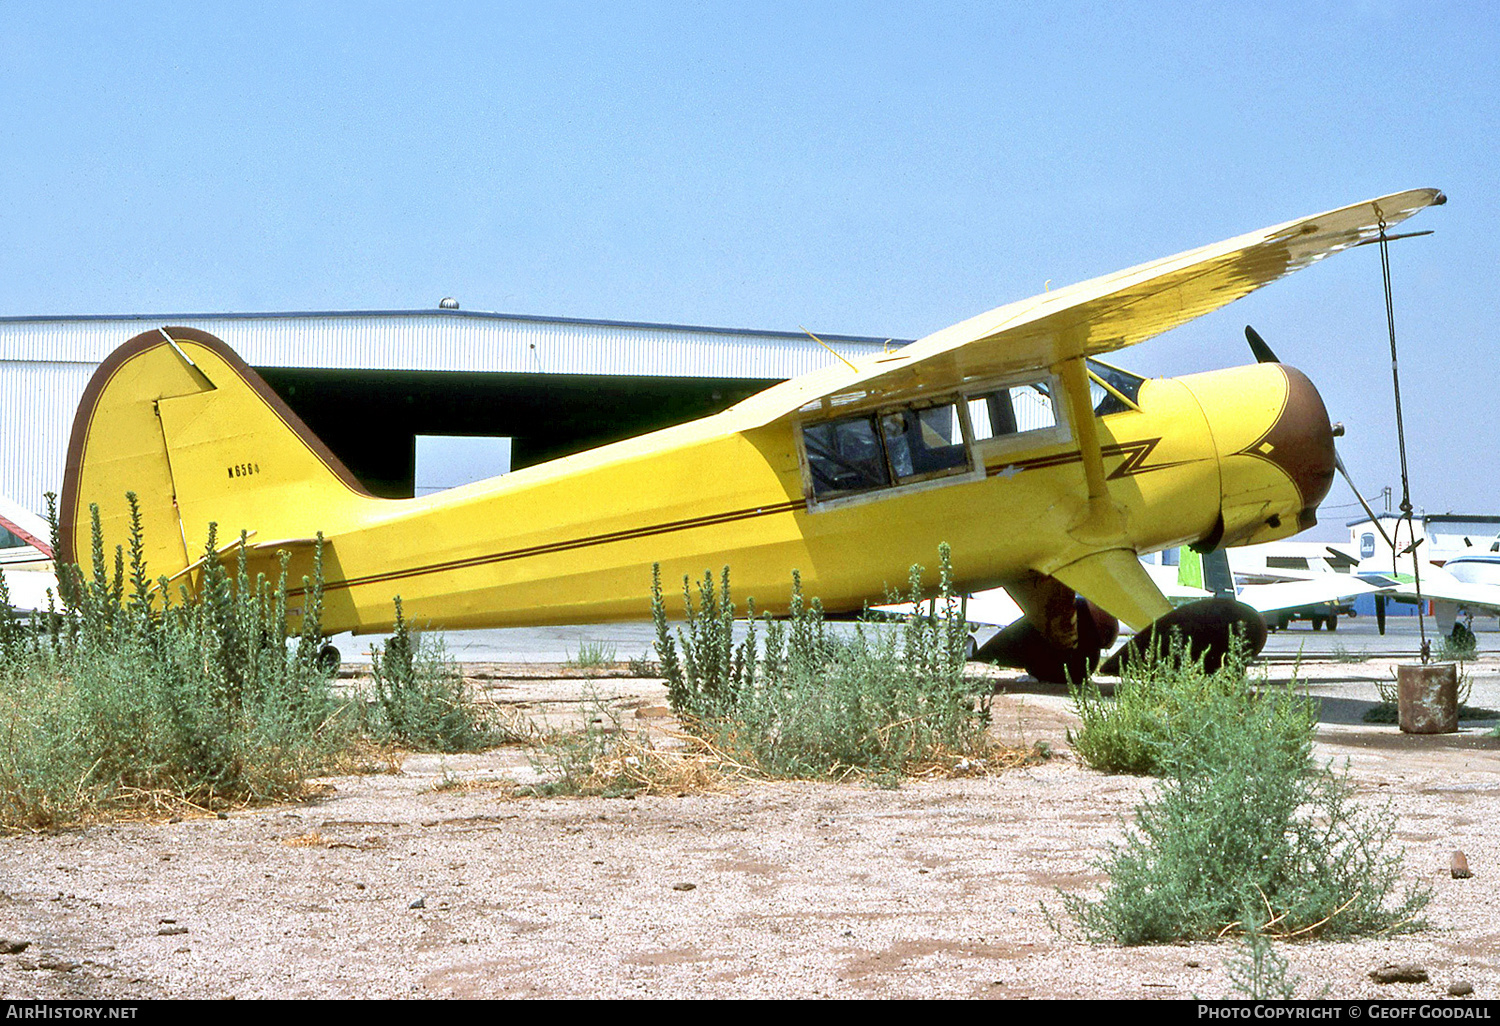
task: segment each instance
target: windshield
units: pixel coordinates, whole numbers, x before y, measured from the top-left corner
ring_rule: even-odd
[[[1097,380],[1090,379],[1091,398],[1095,415],[1100,417],[1136,408],[1140,387],[1144,380],[1139,376],[1089,358],[1087,368]],[[1109,388],[1104,387],[1100,381],[1107,383]],[[1122,395],[1128,402],[1122,401]]]

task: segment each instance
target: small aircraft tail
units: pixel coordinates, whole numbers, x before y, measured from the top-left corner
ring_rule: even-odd
[[[259,549],[296,548],[320,531],[332,533],[364,504],[377,502],[254,371],[220,340],[203,332],[179,327],[144,332],[120,347],[103,362],[88,385],[74,421],[59,512],[62,561],[88,565],[91,547],[91,505],[98,504],[106,555],[122,544],[129,551],[131,516],[127,493],[137,495],[148,576],[176,577],[202,559],[211,523],[217,525],[217,546],[233,545],[241,531],[251,532],[250,543]]]
[[[1184,545],[1180,550],[1178,584],[1211,592],[1217,598],[1235,599],[1236,590],[1226,551],[1218,548],[1205,554],[1201,554]]]

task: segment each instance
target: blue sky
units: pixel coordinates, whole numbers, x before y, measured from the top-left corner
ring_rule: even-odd
[[[317,5],[5,4],[0,11],[0,315],[424,308],[451,294],[472,310],[916,337],[1006,301],[1270,224],[1409,187],[1442,187],[1451,202],[1408,223],[1437,233],[1392,247],[1414,502],[1431,511],[1500,512],[1500,429],[1496,426],[1500,303],[1500,8],[1478,3],[1047,4],[796,3]],[[1340,255],[1195,323],[1116,356],[1146,374],[1173,374],[1245,363],[1244,323],[1312,377],[1349,433],[1340,447],[1366,493],[1399,483],[1378,252],[1371,247]],[[1352,496],[1339,484],[1324,506],[1339,538]]]

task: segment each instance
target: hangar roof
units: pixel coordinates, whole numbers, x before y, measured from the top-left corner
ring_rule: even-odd
[[[428,308],[423,310],[38,316],[0,317],[0,493],[35,511],[43,508],[45,491],[58,491],[74,412],[93,371],[111,351],[138,334],[165,326],[195,327],[223,339],[253,368],[295,371],[455,372],[536,375],[578,375],[771,381],[789,378],[825,366],[835,359],[825,346],[799,332],[564,318]],[[833,351],[850,358],[905,341],[819,333]]]
[[[96,364],[123,341],[151,328],[176,325],[198,328],[222,338],[252,366],[283,367],[711,377],[783,379],[823,366],[831,359],[829,350],[802,332],[535,316],[445,309],[418,310],[0,317],[0,361]],[[850,357],[906,341],[835,334],[819,335],[835,351]]]

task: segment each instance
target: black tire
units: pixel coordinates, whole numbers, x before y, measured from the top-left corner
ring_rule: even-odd
[[[319,668],[330,675],[337,674],[341,666],[342,656],[338,648],[330,643],[326,643],[319,651],[317,657],[317,664]]]

